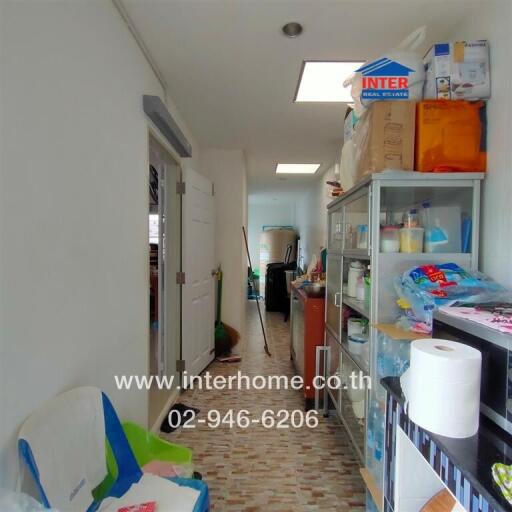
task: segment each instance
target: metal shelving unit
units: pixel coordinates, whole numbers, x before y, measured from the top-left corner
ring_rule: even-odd
[[[348,339],[345,332],[343,333],[340,345],[342,350],[344,354],[353,365],[365,375],[370,375],[370,368],[369,361],[366,361],[362,356],[351,353],[348,347]]]
[[[360,260],[370,260],[370,255],[366,250],[358,249],[349,249],[351,250],[346,250],[342,252],[343,257],[348,258],[350,258]]]
[[[370,319],[370,311],[364,301],[360,301],[348,296],[343,296],[342,303],[358,313],[365,318]]]
[[[330,363],[324,366],[327,374],[340,373],[343,381],[351,370],[369,374],[372,388],[365,391],[365,418],[354,421],[353,407],[345,390],[337,390],[329,392],[337,416],[346,429],[366,472],[373,479],[377,492],[383,488],[383,469],[375,455],[381,427],[383,435],[384,402],[380,382],[379,361],[386,357],[387,352],[404,345],[401,341],[389,343],[372,325],[379,323],[390,323],[395,321],[399,313],[392,279],[413,266],[453,262],[467,269],[476,269],[478,264],[480,200],[480,186],[484,173],[422,173],[406,171],[392,171],[369,175],[349,191],[328,205],[328,238],[325,354]],[[420,206],[427,200],[432,206],[472,218],[470,252],[428,253],[380,253],[380,226],[386,222],[399,223],[403,211]],[[348,308],[355,315],[369,319],[369,361],[366,365],[364,359],[348,351],[347,334],[343,324],[343,308]],[[356,259],[369,266],[371,274],[370,300],[368,304],[347,296],[342,286],[346,280],[348,263]],[[368,226],[368,240],[365,248],[355,247],[353,233],[360,224]],[[383,503],[377,503],[377,508],[382,509]]]

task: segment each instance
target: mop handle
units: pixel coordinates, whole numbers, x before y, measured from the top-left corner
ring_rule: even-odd
[[[257,308],[262,331],[264,340],[264,349],[268,356],[271,356],[268,346],[265,330],[259,304],[259,296],[256,299]],[[254,282],[252,265],[247,239],[246,231],[243,225],[242,228],[244,239],[246,251],[248,259],[251,277],[251,281]]]

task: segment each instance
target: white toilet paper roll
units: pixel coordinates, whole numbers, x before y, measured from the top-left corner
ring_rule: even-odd
[[[411,345],[410,369],[401,377],[402,389],[408,403],[408,414],[412,421],[428,431],[449,437],[460,438],[469,437],[477,433],[479,423],[481,356],[479,351],[466,345],[448,340],[435,339],[415,340]]]

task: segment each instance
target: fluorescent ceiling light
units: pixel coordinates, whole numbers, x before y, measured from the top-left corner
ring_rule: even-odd
[[[343,87],[343,82],[347,78],[365,62],[327,61],[328,62],[311,61],[305,61],[301,73],[300,80],[295,99],[296,102],[352,102],[353,100],[350,94],[350,87]]]
[[[312,164],[284,164],[278,163],[276,169],[276,174],[314,174],[319,168],[322,165],[318,163]]]

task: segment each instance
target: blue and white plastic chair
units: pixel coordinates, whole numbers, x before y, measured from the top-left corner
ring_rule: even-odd
[[[64,393],[51,400],[26,420],[19,433],[18,445],[20,454],[34,480],[44,506],[57,509],[61,512],[116,512],[122,507],[156,501],[158,512],[206,512],[210,509],[208,488],[204,482],[191,479],[167,479],[143,473],[137,463],[116,413],[108,397],[97,388],[81,387]],[[113,453],[118,469],[118,476],[102,496],[98,496],[98,490],[108,480],[106,441]]]

